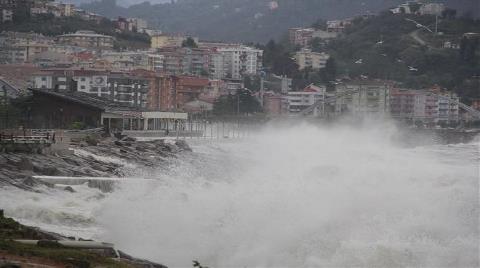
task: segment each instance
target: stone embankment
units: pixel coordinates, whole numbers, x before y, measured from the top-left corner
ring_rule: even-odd
[[[142,170],[142,174],[149,170],[153,170],[170,158],[175,157],[180,153],[191,150],[183,140],[176,141],[170,140],[140,141],[127,137],[119,139],[109,137],[98,140],[90,139],[70,146],[70,150],[66,153],[55,153],[47,154],[15,152],[11,153],[0,153],[0,185],[11,185],[25,189],[30,189],[38,183],[31,178],[36,175],[43,176],[94,177],[122,177],[135,174]]]

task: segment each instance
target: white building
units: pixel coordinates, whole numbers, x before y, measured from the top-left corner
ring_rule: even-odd
[[[154,71],[163,71],[164,69],[165,56],[157,53],[153,53],[149,51],[135,51],[115,52],[109,51],[101,54],[101,59],[105,60],[111,63],[113,68],[120,71],[128,71],[136,69],[142,69]]]
[[[430,15],[441,16],[442,14],[446,9],[445,5],[442,3],[425,3],[420,7],[419,12],[422,15]]]
[[[316,70],[318,70],[322,68],[325,68],[327,60],[331,57],[327,54],[323,52],[319,53],[317,52],[313,52],[309,49],[302,49],[302,50],[296,53],[295,55],[295,59],[297,63],[299,66],[299,70],[302,70],[306,68],[310,68]]]
[[[13,13],[11,9],[1,9],[0,15],[1,21],[2,23],[9,22],[13,21]]]
[[[416,122],[422,122],[428,124],[448,123],[453,122],[458,122],[459,118],[459,108],[458,104],[459,98],[455,93],[437,90],[418,90],[396,89],[392,91],[391,98],[391,103],[390,107],[392,116],[401,118],[410,119]]]
[[[391,83],[384,81],[359,81],[350,83],[338,84],[336,87],[336,93],[337,97],[335,110],[336,114],[349,113],[356,116],[358,115],[363,116],[377,115],[384,116],[390,113],[390,92],[393,87]]]
[[[216,52],[211,53],[210,64],[210,72],[213,79],[241,79],[246,75],[255,75],[259,73],[262,67],[262,59],[263,51],[261,50],[245,46],[238,45],[234,46],[217,48]]]
[[[330,32],[321,30],[317,30],[313,33],[312,38],[317,38],[322,40],[323,41],[328,41],[332,39],[334,39],[338,37],[338,33],[336,32]]]
[[[130,31],[134,30],[137,32],[143,32],[148,28],[148,24],[146,20],[138,18],[128,18],[127,20],[129,24]]]
[[[304,90],[300,91],[292,91],[288,92],[287,98],[288,106],[288,110],[289,114],[298,114],[302,111],[308,108],[320,100],[324,101],[327,97],[326,87],[323,86],[319,87],[312,84],[312,85],[307,86]],[[324,103],[318,106],[313,112],[313,116],[319,116],[325,114],[325,105]]]

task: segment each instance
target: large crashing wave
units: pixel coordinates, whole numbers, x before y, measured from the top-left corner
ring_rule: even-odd
[[[102,198],[93,198],[82,191],[72,194],[84,199],[70,212],[96,219],[85,224],[95,230],[95,238],[115,243],[120,248],[134,255],[151,259],[173,267],[187,267],[194,259],[212,267],[344,267],[348,266],[449,267],[477,267],[479,263],[479,222],[478,169],[479,157],[478,144],[440,145],[406,148],[397,145],[390,138],[397,132],[395,128],[383,125],[360,128],[342,127],[319,128],[307,125],[266,130],[249,139],[197,141],[193,145],[195,153],[183,155],[171,164],[166,173],[162,168],[153,182],[131,183]],[[51,197],[38,194],[38,204]],[[16,215],[15,206],[11,206],[6,212]]]

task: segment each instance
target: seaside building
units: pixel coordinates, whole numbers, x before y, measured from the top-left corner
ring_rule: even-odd
[[[175,130],[180,123],[186,121],[188,117],[188,113],[178,112],[170,112],[150,111],[137,107],[133,107],[82,92],[56,91],[41,89],[32,89],[33,97],[31,104],[31,112],[32,116],[29,125],[35,128],[50,129],[62,129],[70,127],[75,123],[80,123],[89,128],[103,127],[110,131],[139,130]]]
[[[34,74],[32,78],[34,89],[43,89],[56,91],[82,92],[104,98],[133,107],[138,107],[147,108],[147,95],[149,87],[149,80],[126,73],[117,73],[91,69],[46,69]]]
[[[390,112],[390,93],[393,88],[393,83],[389,81],[373,80],[366,81],[353,81],[346,83],[341,83],[336,85],[336,93],[337,97],[335,107],[335,112],[337,115],[345,113],[349,113],[356,116],[387,116]]]
[[[327,97],[326,86],[316,86],[312,84],[305,88],[301,91],[291,91],[287,93],[288,110],[289,114],[298,114],[302,111],[308,108],[314,104],[318,101],[325,100]],[[315,116],[322,116],[325,112],[325,104],[323,103],[314,109],[313,114]]]

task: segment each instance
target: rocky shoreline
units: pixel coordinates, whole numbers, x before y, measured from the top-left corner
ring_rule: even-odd
[[[138,141],[134,138],[126,137],[119,139],[109,137],[99,139],[91,139],[70,145],[69,153],[59,153],[43,154],[18,152],[0,153],[0,186],[8,185],[30,190],[39,183],[32,176],[56,176],[79,177],[123,177],[136,174],[139,170],[143,173],[153,170],[161,164],[183,152],[192,151],[184,140],[170,140]]]
[[[31,191],[36,191],[36,187],[42,184],[53,186],[36,179],[32,176],[97,177],[124,177],[141,173],[142,174],[158,169],[161,164],[166,162],[182,153],[187,153],[192,150],[184,140],[167,140],[163,139],[150,141],[141,141],[128,137],[116,138],[110,137],[96,139],[90,138],[70,145],[68,151],[47,154],[19,152],[0,153],[0,187],[7,186],[12,186]],[[9,228],[14,228],[19,235],[14,237],[10,237],[11,230],[5,233],[6,227],[0,225],[0,266],[10,263],[34,262],[51,267],[76,267],[71,261],[71,256],[66,259],[54,259],[53,263],[48,255],[44,256],[44,248],[37,246],[22,246],[10,238],[35,239],[41,239],[49,241],[65,241],[70,239],[57,234],[49,233],[33,227],[24,226],[15,222],[11,219],[7,219],[2,216],[3,222],[9,222]],[[134,258],[120,251],[121,267],[161,267],[166,266]],[[106,259],[101,258],[90,264],[84,262],[79,267],[99,267],[120,267]],[[83,255],[76,250],[65,249],[61,248],[58,252],[71,254],[78,257]],[[66,186],[65,190],[74,191],[71,187]]]

